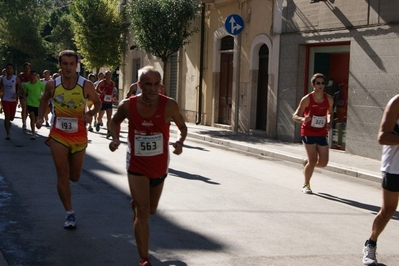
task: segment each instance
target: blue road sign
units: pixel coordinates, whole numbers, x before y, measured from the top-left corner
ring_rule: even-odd
[[[242,18],[242,17],[237,14],[232,14],[228,16],[225,21],[225,27],[228,33],[233,35],[237,35],[238,34],[243,30],[244,26],[244,22]]]

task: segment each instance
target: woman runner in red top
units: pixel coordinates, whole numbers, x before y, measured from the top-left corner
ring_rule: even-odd
[[[333,110],[333,99],[331,96],[324,92],[325,82],[325,76],[320,73],[315,73],[311,79],[311,83],[313,88],[312,92],[304,96],[301,100],[298,107],[293,115],[294,121],[301,123],[301,133],[302,139],[307,155],[307,159],[304,163],[304,183],[302,190],[304,193],[311,194],[310,181],[315,167],[324,167],[327,165],[329,158],[328,135],[331,125]]]
[[[96,91],[98,94],[102,103],[102,106],[98,115],[96,127],[96,129],[97,133],[100,129],[100,125],[101,127],[103,125],[102,120],[104,113],[106,113],[107,121],[106,128],[107,126],[107,133],[106,138],[109,138],[111,136],[110,131],[110,126],[112,114],[112,110],[113,106],[112,104],[113,100],[113,96],[115,84],[114,83],[111,79],[111,72],[106,70],[105,75],[105,79],[101,80],[96,86]]]

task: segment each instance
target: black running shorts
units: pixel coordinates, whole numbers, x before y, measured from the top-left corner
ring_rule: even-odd
[[[154,187],[155,187],[161,184],[162,183],[163,183],[167,176],[167,174],[165,174],[165,175],[158,178],[148,178],[151,186]],[[139,176],[143,176],[145,175],[140,173],[129,171],[128,172],[129,174]]]
[[[384,172],[383,171],[382,180],[382,187],[387,190],[393,192],[399,192],[399,175],[397,174],[392,174]]]

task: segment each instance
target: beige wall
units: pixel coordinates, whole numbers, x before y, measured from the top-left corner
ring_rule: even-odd
[[[178,102],[181,110],[186,121],[194,123],[196,120],[196,112],[198,108],[198,97],[200,54],[200,34],[199,32],[189,38],[190,43],[179,50],[179,59],[178,66],[179,64],[178,83]],[[200,29],[201,25],[201,19],[199,18],[193,22],[192,26]]]
[[[140,61],[140,66],[143,67],[147,65],[152,65],[156,67],[158,71],[160,71],[162,77],[163,75],[163,65],[162,61],[155,57],[156,56],[149,55],[137,49],[130,50],[129,48],[134,44],[134,36],[129,32],[127,40],[128,44],[127,47],[128,49],[123,57],[122,64],[119,71],[119,87],[118,85],[120,95],[125,96],[127,93],[131,84],[136,82],[136,73],[133,72],[137,71],[133,65],[134,60]]]
[[[224,27],[224,21],[230,14],[238,14],[244,19],[244,28],[240,35],[234,35],[235,43],[233,52],[234,56],[233,97],[233,106],[231,129],[236,129],[243,132],[249,132],[254,128],[256,116],[256,94],[258,71],[258,52],[263,43],[269,47],[269,73],[268,104],[269,108],[266,135],[274,137],[276,130],[276,113],[277,99],[276,95],[278,75],[279,34],[272,35],[271,30],[276,28],[276,23],[273,23],[273,9],[277,9],[274,0],[253,0],[249,1],[225,0],[215,0],[213,4],[206,4],[205,19],[204,62],[202,86],[202,101],[201,124],[215,126],[218,116],[220,57],[220,40],[228,34]],[[199,96],[198,90],[200,71],[200,58],[201,34],[199,32],[190,38],[190,43],[179,50],[178,63],[179,68],[178,75],[178,86],[177,99],[186,121],[193,123],[197,121],[198,100]],[[141,65],[154,64],[163,74],[163,67],[161,62],[155,58],[150,58],[140,51],[135,50],[126,52],[123,65],[120,71],[120,82],[119,87],[124,89],[124,96],[133,80],[132,65],[133,59],[140,59]],[[201,19],[199,17],[194,24],[197,28],[201,28]],[[239,107],[238,124],[235,123],[236,111]],[[129,48],[133,43],[133,37],[129,36]],[[239,38],[241,38],[241,49],[239,49]],[[165,85],[168,89],[168,78]]]
[[[256,96],[258,61],[258,52],[262,44],[268,45],[271,60],[275,59],[275,64],[278,64],[278,45],[273,48],[273,41],[278,42],[279,36],[275,36],[271,37],[272,21],[272,16],[274,5],[274,1],[264,0],[255,0],[251,1],[217,1],[213,4],[207,4],[206,21],[206,39],[204,79],[204,110],[206,119],[202,123],[206,125],[215,125],[217,121],[218,115],[220,56],[220,43],[222,38],[229,35],[224,27],[224,22],[227,17],[232,14],[238,14],[244,19],[244,28],[240,35],[233,36],[235,40],[235,46],[233,52],[234,56],[233,85],[233,104],[231,128],[244,132],[248,132],[254,128],[254,121],[256,117]],[[273,91],[278,87],[273,81],[278,74],[278,69],[271,64],[268,72],[273,74],[269,80],[269,85],[270,95],[274,95]],[[274,135],[275,127],[274,119],[268,119],[268,124],[271,125],[267,131],[270,136]],[[276,97],[269,106],[272,110],[267,113],[275,114],[276,108]],[[235,123],[236,113],[236,106],[239,106],[238,124]],[[241,37],[241,48],[239,47],[240,41]]]

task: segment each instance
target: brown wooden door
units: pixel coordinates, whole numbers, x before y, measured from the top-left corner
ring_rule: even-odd
[[[256,129],[262,130],[266,130],[267,110],[267,102],[268,80],[268,50],[266,45],[263,45],[260,50],[259,55],[259,70],[258,75],[257,98],[256,121]]]
[[[220,79],[220,83],[219,106],[219,110],[218,123],[230,125],[231,123],[231,119],[232,97],[232,92],[233,70],[233,53],[221,53]]]

